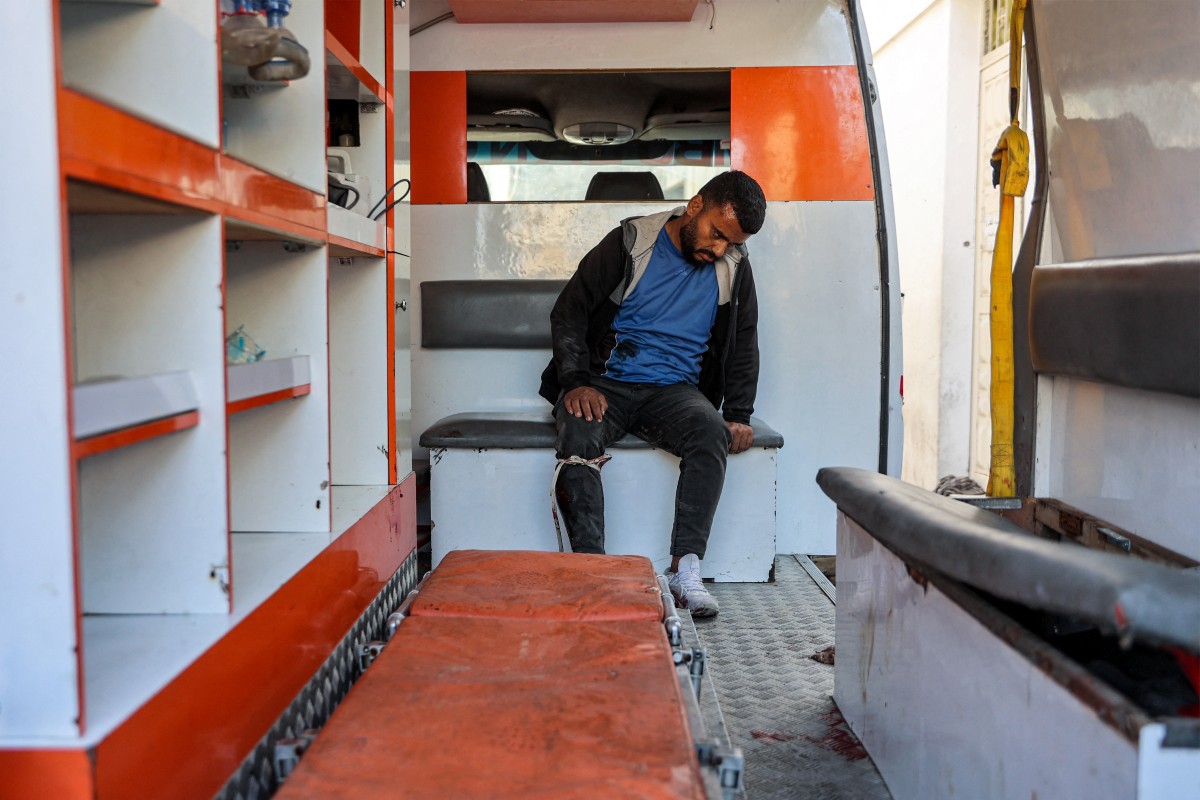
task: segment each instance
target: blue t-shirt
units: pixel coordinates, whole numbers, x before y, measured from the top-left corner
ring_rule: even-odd
[[[695,384],[699,381],[701,359],[706,350],[718,303],[718,285],[715,270],[711,265],[696,266],[684,259],[664,228],[659,235],[646,270],[632,292],[623,302],[613,322],[616,343],[606,364],[606,377],[626,382],[665,385],[683,382]]]

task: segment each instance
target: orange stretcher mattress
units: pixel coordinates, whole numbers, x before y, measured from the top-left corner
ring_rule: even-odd
[[[662,625],[652,621],[574,622],[427,616],[406,619],[386,648],[342,703],[278,794],[279,798],[486,798],[493,800],[540,798],[704,798],[704,789]]]
[[[412,617],[441,616],[522,619],[597,620],[662,620],[663,608],[653,564],[642,556],[618,556],[525,551],[460,550],[448,553],[421,588],[409,612]]]

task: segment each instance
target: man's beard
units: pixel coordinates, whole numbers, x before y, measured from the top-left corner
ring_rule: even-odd
[[[684,225],[680,230],[681,253],[685,259],[697,267],[707,266],[709,263],[698,257],[701,253],[716,261],[716,255],[713,251],[706,249],[697,250],[696,245],[698,226],[698,220],[694,219]]]

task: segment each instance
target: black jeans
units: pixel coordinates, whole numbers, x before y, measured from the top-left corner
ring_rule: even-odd
[[[627,383],[594,376],[592,386],[604,395],[609,406],[601,422],[589,422],[568,413],[561,397],[555,407],[557,434],[556,448],[559,459],[574,455],[590,460],[603,454],[609,445],[629,432],[680,458],[680,473],[676,491],[675,514],[670,551],[672,556],[694,555],[703,558],[725,477],[727,455],[732,437],[722,416],[694,385],[683,383],[666,386]],[[574,552],[604,553],[604,502],[600,473],[585,465],[564,465],[555,488]]]

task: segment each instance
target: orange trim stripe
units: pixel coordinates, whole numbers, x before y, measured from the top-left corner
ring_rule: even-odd
[[[731,74],[731,129],[733,166],[757,178],[769,201],[871,200],[875,198],[865,114],[857,70],[854,66],[737,68]]]
[[[0,750],[0,776],[4,776],[0,788],[0,795],[7,800],[45,800],[50,797],[62,800],[93,798],[95,794],[92,777],[92,766],[88,752],[81,750],[61,750],[55,749],[17,750]]]
[[[231,415],[255,408],[261,407],[285,400],[305,396],[311,393],[311,384],[305,384],[300,386],[292,387],[227,403],[227,414]]]
[[[209,800],[301,690],[415,547],[415,476],[411,476],[368,513],[98,745],[95,755],[98,797],[136,797],[147,800]]]
[[[411,115],[411,146],[412,204],[465,204],[467,199],[466,180],[466,72],[415,72],[411,73],[411,108],[421,109],[421,113]]]
[[[359,59],[361,51],[360,43],[362,14],[361,13],[361,0],[325,0],[325,19],[327,36],[334,36],[355,59]],[[385,31],[390,31],[390,27],[385,27]],[[385,25],[391,24],[385,19]]]
[[[135,444],[194,427],[199,424],[199,411],[192,411],[181,414],[126,428],[78,440],[72,445],[72,454],[74,459],[78,460]]]
[[[411,447],[411,443],[397,441],[396,398],[396,372],[395,255],[390,252],[385,254],[386,290],[386,348],[387,400],[388,482],[394,485],[398,479],[398,458],[400,447]],[[394,145],[395,138],[394,95],[394,4],[385,4],[385,80],[387,84],[385,138],[385,161],[386,181],[389,188],[395,182]],[[395,251],[395,208],[386,213],[386,230],[385,243],[387,251]]]

